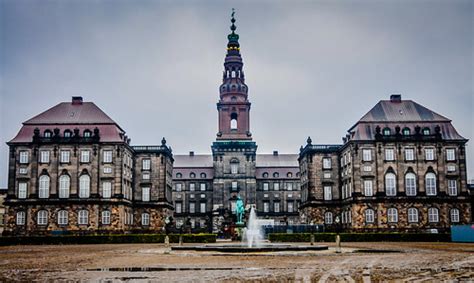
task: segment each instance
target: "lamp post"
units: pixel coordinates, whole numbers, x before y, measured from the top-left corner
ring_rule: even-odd
[[[167,216],[164,221],[165,223],[165,235],[166,233],[165,240],[165,254],[169,254],[170,252],[170,243],[168,234],[169,232],[169,225],[171,222],[170,216]]]
[[[334,220],[336,228],[336,253],[341,253],[341,247],[340,234],[339,236],[340,230],[340,219],[338,215],[337,215]]]

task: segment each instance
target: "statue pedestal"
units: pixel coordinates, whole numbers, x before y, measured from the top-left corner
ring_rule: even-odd
[[[240,239],[241,241],[243,234],[243,230],[246,226],[245,223],[241,222],[237,222],[236,224],[235,222],[235,230],[237,234],[239,240]]]

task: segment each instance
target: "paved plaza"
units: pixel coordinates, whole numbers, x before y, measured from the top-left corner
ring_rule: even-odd
[[[172,251],[167,255],[165,245],[159,244],[66,245],[48,246],[18,246],[0,247],[0,282],[23,281],[53,281],[148,282],[336,282],[377,282],[384,281],[407,282],[437,282],[441,281],[464,282],[474,282],[474,244],[440,243],[343,243],[342,254],[335,253],[334,245],[329,243],[329,250],[323,251],[263,253],[245,254],[226,254],[215,252]]]

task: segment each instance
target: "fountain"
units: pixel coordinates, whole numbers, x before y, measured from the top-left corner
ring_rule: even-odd
[[[260,247],[263,241],[262,226],[261,222],[257,217],[254,207],[252,207],[250,213],[249,219],[246,228],[244,228],[243,233],[242,242],[245,243],[248,248],[256,247]]]

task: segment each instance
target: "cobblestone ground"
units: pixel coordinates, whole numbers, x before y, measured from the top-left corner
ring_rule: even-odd
[[[164,245],[158,244],[86,245],[48,246],[22,246],[0,247],[0,282],[28,281],[135,282],[379,282],[383,281],[408,282],[474,282],[474,244],[438,243],[344,243],[342,253],[336,255],[332,243],[327,251],[242,254],[228,254],[205,252],[176,251],[166,254]]]

